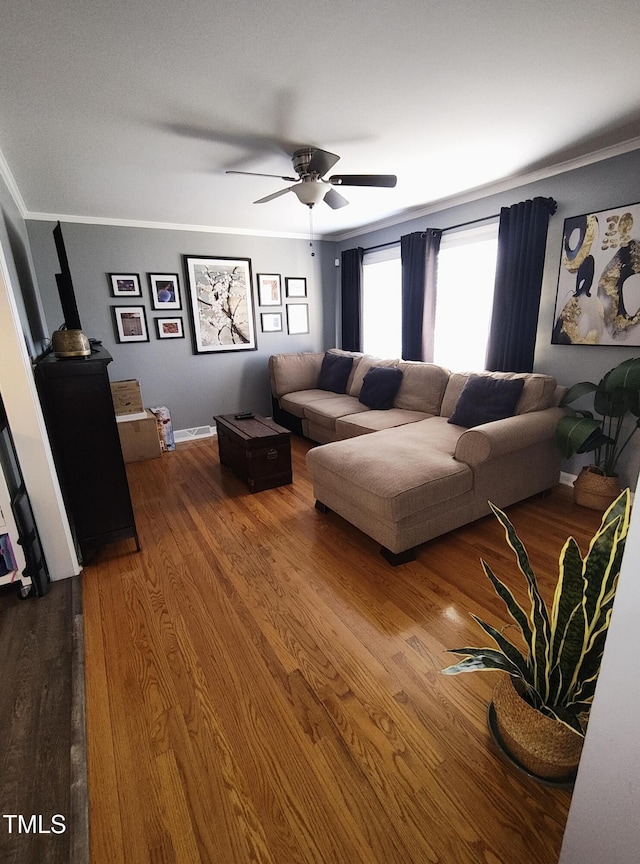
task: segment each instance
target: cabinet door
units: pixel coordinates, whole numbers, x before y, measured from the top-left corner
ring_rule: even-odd
[[[125,467],[116,423],[106,362],[89,359],[85,361],[67,361],[43,363],[38,376],[39,385],[48,431],[65,501],[81,552],[85,558],[93,547],[121,536],[137,536]]]

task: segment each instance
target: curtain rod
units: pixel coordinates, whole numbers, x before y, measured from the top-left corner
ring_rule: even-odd
[[[442,233],[473,225],[482,222],[500,218],[500,214],[498,213],[461,223],[441,229]],[[365,247],[363,250],[364,253],[375,251],[397,245],[400,243],[400,239],[376,245],[370,247]],[[430,229],[424,228],[425,231]]]
[[[466,227],[482,222],[497,219],[500,217],[500,213],[498,213],[461,223],[442,229],[443,233],[446,231],[449,231],[464,227]]]

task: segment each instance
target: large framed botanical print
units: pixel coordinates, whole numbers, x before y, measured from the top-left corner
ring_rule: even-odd
[[[184,255],[184,263],[188,295],[188,306],[191,320],[194,353],[203,353],[248,350],[255,350],[257,346],[252,293],[251,260],[221,257],[193,257]]]
[[[552,343],[570,345],[640,346],[640,203],[568,218],[564,223]]]

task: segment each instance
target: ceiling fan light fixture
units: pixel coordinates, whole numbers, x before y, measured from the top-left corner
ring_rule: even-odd
[[[300,202],[310,207],[323,200],[326,194],[331,188],[330,184],[323,181],[314,180],[304,181],[290,188],[297,196]]]

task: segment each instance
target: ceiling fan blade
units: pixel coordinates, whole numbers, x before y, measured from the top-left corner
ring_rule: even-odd
[[[255,204],[266,203],[279,197],[291,191],[292,187],[287,187],[253,202]]]
[[[329,189],[323,200],[333,209],[339,209],[349,204],[348,200],[334,189]]]
[[[226,170],[225,173],[228,174],[237,174],[254,176],[269,177],[281,179],[285,181],[297,182],[299,178],[292,177],[279,175],[245,171],[237,170]]]
[[[334,175],[329,178],[328,182],[334,185],[357,186],[380,187],[392,188],[396,186],[397,180],[396,175]]]
[[[321,178],[339,161],[340,157],[335,154],[319,149],[314,149],[314,151],[308,166],[308,173],[317,173]]]

